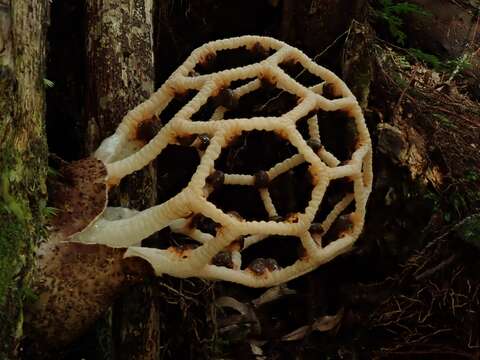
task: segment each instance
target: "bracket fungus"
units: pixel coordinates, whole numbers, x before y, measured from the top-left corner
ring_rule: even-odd
[[[198,153],[199,163],[188,183],[181,191],[162,203],[142,211],[112,210],[107,208],[84,229],[67,237],[69,241],[127,248],[124,257],[140,257],[149,262],[157,275],[167,274],[181,278],[192,277],[230,281],[252,287],[265,287],[281,284],[308,272],[349,250],[362,231],[367,200],[372,187],[372,149],[370,137],[359,105],[348,87],[332,72],[318,65],[299,50],[273,38],[257,36],[244,36],[207,43],[195,50],[188,58],[150,98],[129,112],[113,134],[104,140],[93,156],[105,165],[104,183],[111,187],[117,184],[126,176],[146,166],[171,144],[191,147]],[[222,153],[241,137],[255,134],[270,134],[288,147],[283,158],[273,163],[247,166],[257,155],[253,154],[244,168],[254,169],[245,173],[228,172],[236,167],[220,166]],[[212,200],[212,193],[226,187],[249,188],[259,196],[259,203],[243,206],[263,206],[264,217],[253,219],[231,209],[223,208]],[[171,246],[164,249],[142,246],[142,240],[167,227],[173,232],[187,236],[196,246]],[[304,208],[280,209],[282,186],[294,179],[288,186],[301,192],[306,199]],[[294,238],[300,250],[293,261],[286,265],[276,261],[276,252],[286,238]],[[275,242],[269,242],[267,259],[259,256],[248,265],[241,257],[246,250],[273,237]],[[244,65],[242,56],[233,56],[231,61],[223,61],[221,56],[238,49],[250,54],[249,63]],[[155,122],[166,120],[165,109],[177,99],[184,101],[162,126]],[[262,89],[275,95],[248,109]],[[331,186],[343,183],[347,189],[338,196],[326,196]],[[334,152],[341,144],[348,150]],[[272,108],[273,102],[282,100],[282,104]],[[250,145],[244,140],[239,151]],[[301,82],[303,75],[308,75],[310,80]],[[208,219],[210,226],[199,226]],[[292,75],[292,69],[300,69],[299,73]],[[295,176],[301,176],[302,181],[295,181]],[[92,203],[98,208],[100,200]]]

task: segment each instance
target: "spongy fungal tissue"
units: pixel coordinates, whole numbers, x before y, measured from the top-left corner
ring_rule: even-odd
[[[190,56],[150,98],[127,114],[113,135],[105,139],[94,155],[106,165],[108,186],[118,185],[122,178],[144,167],[159,156],[170,145],[186,146],[198,153],[199,162],[186,186],[163,203],[139,212],[126,212],[127,216],[101,216],[85,230],[73,237],[73,241],[104,244],[114,247],[128,247],[125,257],[139,256],[151,264],[157,275],[168,274],[178,277],[197,277],[230,281],[254,287],[262,287],[280,284],[310,271],[349,250],[362,231],[366,204],[372,185],[372,154],[371,141],[360,107],[348,87],[332,72],[318,65],[299,50],[272,38],[253,36],[243,36],[208,43],[195,50]],[[141,240],[165,228],[190,240],[187,244],[173,244],[167,248],[141,246]],[[241,193],[248,188],[249,197],[236,196],[228,198],[229,188]],[[240,164],[235,165],[242,153],[249,152],[249,146],[257,146]],[[284,250],[286,242],[295,244],[293,250]],[[250,201],[252,190],[258,197],[258,202]],[[263,252],[257,256],[253,250],[256,246]],[[185,166],[179,158],[177,167]],[[258,157],[260,164],[251,165]]]

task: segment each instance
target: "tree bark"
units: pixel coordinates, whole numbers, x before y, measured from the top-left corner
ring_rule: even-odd
[[[52,349],[58,350],[85,333],[100,316],[105,313],[126,287],[143,279],[145,270],[140,263],[122,260],[124,250],[62,242],[57,243],[52,236],[38,251],[38,275],[35,280],[35,289],[39,296],[38,300],[30,307],[27,319],[30,339],[24,343],[29,353],[49,357]],[[86,136],[76,135],[84,142],[87,154],[93,152],[102,140],[113,132],[127,111],[147,98],[153,91],[153,72],[151,2],[140,0],[120,6],[115,1],[91,1],[86,3],[86,15],[87,23],[85,37],[87,45],[85,55],[87,67],[85,73],[88,79],[85,94]],[[122,301],[123,311],[116,317],[122,321],[115,321],[115,329],[120,328],[117,338],[111,339],[114,329],[102,329],[104,335],[110,336],[109,343],[114,345],[108,352],[118,352],[117,357],[136,358],[155,358],[158,341],[158,327],[156,303],[146,294],[150,290],[141,286],[128,292],[134,301],[127,299]],[[154,205],[156,198],[155,174],[152,165],[129,177],[119,188],[110,192],[110,203],[140,210]],[[68,195],[76,192],[61,189],[78,183],[76,178],[68,182],[68,176],[60,169],[61,176],[53,178],[48,190]],[[145,318],[134,317],[141,325],[132,325],[132,313],[138,314],[138,307],[144,309]],[[51,200],[63,215],[71,212],[55,200],[58,196],[52,196]],[[56,76],[71,75],[72,70],[62,67]],[[82,102],[77,99],[65,99],[69,102]],[[83,153],[83,149],[78,149],[76,157]],[[74,125],[75,119],[71,119],[70,125]],[[59,132],[51,132],[55,137]]]
[[[152,0],[137,0],[119,5],[118,1],[110,0],[88,0],[87,5],[87,73],[88,78],[86,106],[87,116],[87,125],[86,146],[89,151],[94,151],[101,141],[115,130],[123,116],[131,109],[149,97],[154,90],[153,38],[152,15]],[[113,353],[117,359],[159,359],[159,335],[158,302],[152,296],[148,285],[135,286],[117,302],[113,309]],[[112,200],[123,206],[140,210],[153,206],[156,201],[156,178],[154,168],[152,164],[122,181]]]
[[[44,77],[45,73],[46,34],[49,18],[49,0],[16,0],[0,1],[0,177],[0,340],[0,358],[17,358],[19,341],[22,336],[23,314],[23,306],[31,294],[29,287],[33,262],[33,253],[36,243],[44,235],[43,221],[46,213],[45,208],[47,161],[47,151],[44,121],[45,105]]]
[[[319,0],[303,1],[283,0],[282,17],[282,23],[280,29],[280,38],[286,42],[302,49],[311,56],[314,56],[335,44],[337,38],[347,31],[353,19],[363,18],[365,11],[366,0],[354,0],[350,1],[338,0]]]

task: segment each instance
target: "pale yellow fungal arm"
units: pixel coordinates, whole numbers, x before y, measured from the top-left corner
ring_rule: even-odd
[[[104,244],[116,247],[128,247],[125,257],[137,256],[149,261],[157,275],[168,274],[179,277],[195,277],[230,281],[253,287],[273,286],[297,277],[312,270],[349,250],[361,232],[364,224],[366,205],[372,186],[372,149],[370,137],[359,105],[348,87],[333,73],[315,63],[299,50],[275,39],[257,36],[244,36],[207,43],[195,50],[155,94],[127,114],[113,135],[105,140],[95,153],[95,157],[105,163],[107,171],[106,182],[112,187],[124,177],[144,167],[153,160],[170,144],[177,144],[180,137],[198,138],[193,143],[200,155],[200,162],[189,183],[181,192],[166,202],[137,213],[129,213],[127,217],[111,220],[101,216],[84,231],[72,237],[73,241]],[[296,150],[296,154],[256,174],[224,174],[215,170],[215,162],[235,137],[253,131],[273,132]],[[313,186],[311,197],[304,211],[294,213],[283,219],[276,219],[278,212],[268,184],[278,177],[305,163]],[[296,96],[298,100],[293,109],[278,116],[260,116],[233,118],[225,118],[229,108],[241,99],[267,83]],[[214,186],[255,186],[269,217],[263,221],[249,221],[236,214],[226,213],[208,199],[213,190]],[[318,124],[323,120],[316,115],[320,112],[326,116],[336,111],[346,112],[357,137],[350,158],[341,162],[335,155],[322,146],[323,135]],[[260,260],[246,267],[242,263],[242,251],[275,235],[296,237],[303,252],[293,264],[282,268],[274,261],[276,249],[271,248],[271,259]],[[219,52],[243,47],[250,52],[264,55],[260,60],[247,65],[214,72],[196,73],[199,67],[208,68],[209,63]],[[176,95],[196,90],[196,95],[175,113],[173,117],[146,144],[138,140],[139,129],[154,118],[162,118],[162,113]],[[174,232],[188,236],[199,246],[188,248],[155,249],[136,245],[143,239],[168,226]],[[345,193],[319,223],[316,217],[322,209],[325,192],[332,180],[347,179],[353,183],[353,192]],[[318,83],[309,86],[303,85],[285,71],[281,65],[287,62],[300,66],[318,79]],[[215,234],[208,234],[196,228],[193,218],[199,214],[217,223]],[[198,122],[191,119],[209,101],[216,100],[216,106],[210,118]],[[346,224],[328,244],[322,244],[324,236],[339,219]],[[301,119],[307,120],[307,138],[297,129]],[[202,149],[200,136],[208,136],[208,143]],[[249,80],[234,88],[232,84],[238,80]],[[327,88],[334,98],[326,96]]]

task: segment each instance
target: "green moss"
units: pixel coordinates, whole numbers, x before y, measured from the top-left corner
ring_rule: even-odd
[[[409,14],[414,14],[418,16],[431,16],[432,14],[427,11],[422,7],[418,5],[407,2],[397,2],[390,0],[379,0],[379,8],[375,10],[375,14],[384,21],[388,28],[391,35],[400,45],[404,45],[407,37],[403,30],[404,21],[403,16]]]
[[[10,214],[3,209],[0,209],[0,222],[1,226],[0,237],[0,252],[2,255],[0,258],[0,307],[6,303],[7,291],[11,286],[15,275],[21,267],[17,258],[17,254],[19,253],[19,241],[16,240],[25,236],[22,225]]]
[[[21,250],[20,245],[26,238],[26,221],[29,214],[24,202],[12,195],[11,182],[16,182],[17,174],[13,171],[11,166],[14,160],[13,155],[8,152],[1,163],[3,171],[0,175],[0,254],[3,254],[0,258],[0,307],[6,304],[9,289],[13,288],[14,276],[18,273],[22,266],[19,260],[18,256]]]
[[[464,241],[480,249],[480,214],[476,214],[471,216],[466,219],[455,229],[455,233]]]
[[[439,124],[446,128],[453,129],[451,128],[456,128],[455,124],[446,116],[442,114],[437,113],[433,113],[432,116],[437,120]]]
[[[3,210],[10,214],[13,214],[18,222],[25,223],[30,217],[26,205],[21,201],[20,201],[10,194],[10,179],[15,176],[13,172],[9,171],[6,171],[0,175],[0,196],[2,200],[2,204]]]
[[[35,242],[43,232],[43,214],[45,187],[44,181],[46,172],[44,168],[44,156],[39,156],[35,158],[23,157],[21,152],[17,152],[12,141],[8,141],[2,149],[2,157],[0,161],[0,325],[0,359],[4,358],[16,348],[23,334],[23,304],[35,297],[29,287]],[[43,154],[39,151],[38,156]]]
[[[5,353],[10,353],[11,349],[22,335],[23,316],[22,311],[24,295],[22,293],[25,279],[23,274],[25,270],[29,255],[29,233],[26,219],[30,218],[30,214],[27,209],[24,202],[12,196],[9,192],[5,192],[9,187],[5,185],[6,179],[5,173],[0,177],[2,178],[0,202],[0,314],[0,320],[2,324],[0,333],[0,337],[4,339],[0,347],[0,354]]]
[[[48,3],[13,1],[11,7],[6,9],[4,16],[8,20],[6,29],[11,35],[11,42],[7,43],[7,50],[0,55],[0,158],[0,360],[17,358],[19,345],[23,332],[23,306],[27,297],[31,297],[28,290],[34,261],[34,246],[41,236],[43,227],[42,202],[46,194],[45,180],[46,176],[47,150],[44,123],[44,89],[40,82],[44,75],[45,43],[45,29],[48,22]]]

